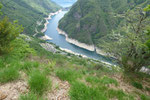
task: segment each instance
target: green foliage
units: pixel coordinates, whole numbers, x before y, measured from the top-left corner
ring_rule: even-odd
[[[17,21],[12,22],[14,23],[9,22],[9,21],[8,17],[6,17],[1,21],[0,22],[0,34],[1,32],[0,37],[0,55],[6,52],[6,53],[11,51],[12,49],[12,41],[16,39],[16,36],[17,38],[22,31],[23,33],[23,27],[19,25],[18,25]]]
[[[149,10],[150,12],[150,5],[148,5],[145,9],[144,7],[144,11],[148,12]]]
[[[39,95],[43,95],[44,92],[51,88],[51,82],[49,78],[43,73],[41,73],[41,72],[37,70],[33,70],[33,73],[32,71],[29,77],[28,83],[31,91]]]
[[[119,32],[113,33],[115,34],[114,37],[111,38],[116,40],[113,42],[104,43],[104,46],[103,46],[108,53],[109,51],[110,56],[114,56],[118,61],[118,62],[124,69],[125,72],[131,72],[136,73],[134,72],[139,72],[142,67],[150,65],[149,61],[150,59],[149,55],[150,55],[149,45],[147,45],[148,43],[149,36],[147,33],[147,26],[148,28],[150,24],[148,23],[150,17],[146,15],[148,14],[144,12],[142,8],[138,7],[136,9],[130,10],[126,13],[125,18],[126,19],[124,23],[126,23],[127,26],[124,26],[124,25],[117,30],[121,30]],[[123,33],[120,32],[123,31]],[[117,39],[116,37],[117,35]]]
[[[0,70],[0,83],[6,83],[12,81],[13,81],[19,78],[19,71],[16,69],[17,68],[11,65],[7,67]]]
[[[61,68],[56,71],[56,76],[58,76],[61,80],[65,80],[71,82],[76,81],[78,77],[79,79],[81,76],[82,75],[78,72],[74,70],[70,69],[65,69]]]
[[[150,100],[150,96],[147,96],[143,94],[141,96],[141,100]]]
[[[0,15],[2,15],[2,10],[1,12],[2,6],[1,1],[0,3]]]
[[[138,89],[143,89],[143,85],[141,83],[133,81],[132,84],[132,85]]]
[[[36,51],[32,48],[30,46],[27,42],[27,41],[24,40],[26,39],[22,39],[21,36],[21,34],[17,39],[12,42],[13,50],[10,54],[11,55],[15,57],[16,56],[18,58],[24,58],[28,56],[29,54],[36,55]]]

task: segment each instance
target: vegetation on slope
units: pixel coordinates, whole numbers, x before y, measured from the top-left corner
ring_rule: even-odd
[[[1,2],[3,5],[2,12],[3,10],[3,16],[7,16],[6,15],[10,18],[11,21],[16,20],[18,20],[19,24],[22,24],[24,28],[24,33],[29,35],[33,35],[35,32],[35,28],[37,24],[37,21],[41,22],[44,18],[44,17],[48,17],[47,16],[50,12],[54,12],[58,10],[59,9],[61,8],[58,6],[54,3],[53,3],[49,0],[1,0]]]
[[[149,78],[150,76],[143,73],[139,73],[131,75],[132,74],[123,74],[122,70],[118,67],[113,67],[111,68],[104,64],[94,62],[88,59],[80,58],[73,56],[67,56],[58,54],[54,54],[44,49],[38,44],[37,39],[31,38],[31,41],[26,41],[27,36],[21,35],[15,41],[16,47],[13,51],[0,57],[1,61],[1,65],[2,65],[0,73],[0,83],[6,83],[19,80],[27,81],[29,88],[29,92],[25,93],[20,93],[20,97],[19,100],[37,100],[37,98],[40,100],[48,98],[46,94],[58,89],[59,90],[60,85],[52,83],[53,79],[51,78],[52,76],[56,78],[59,77],[63,81],[68,81],[70,85],[70,89],[68,93],[71,100],[86,100],[90,99],[97,100],[101,99],[106,100],[114,99],[115,98],[119,100],[135,100],[139,99],[144,100],[149,100],[149,87],[150,89]],[[59,87],[53,90],[52,85]],[[6,74],[4,71],[4,70],[8,70]],[[30,43],[31,45],[27,44]]]
[[[114,39],[108,38],[103,39],[106,35],[110,35],[112,34],[112,30],[116,30],[118,26],[120,26],[124,18],[120,16],[121,17],[117,17],[121,14],[123,14],[130,9],[134,9],[135,6],[143,3],[148,4],[149,1],[147,0],[77,0],[79,1],[75,4],[73,6],[70,10],[60,22],[59,24],[59,28],[65,31],[69,36],[69,37],[77,40],[84,43],[89,44],[93,44],[97,46],[98,47],[100,47],[102,39],[104,40],[113,40]]]

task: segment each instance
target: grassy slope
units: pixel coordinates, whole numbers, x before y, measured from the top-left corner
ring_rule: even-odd
[[[112,67],[112,69],[107,68],[107,65],[102,64],[93,62],[89,59],[85,59],[77,57],[73,55],[68,54],[68,56],[59,54],[59,53],[54,54],[43,49],[38,43],[44,42],[35,38],[28,39],[29,37],[23,35],[19,35],[21,36],[14,41],[13,42],[14,48],[12,52],[6,55],[0,56],[0,87],[10,82],[14,83],[20,80],[26,81],[28,84],[29,90],[28,94],[20,93],[20,100],[42,100],[47,97],[41,94],[47,94],[47,91],[51,90],[52,80],[50,77],[51,76],[59,77],[62,81],[68,81],[71,87],[68,94],[71,100],[107,100],[111,99],[126,100],[137,100],[137,98],[143,100],[150,100],[150,76],[142,73],[138,74],[138,76],[134,76],[124,75],[121,69],[115,68],[117,67]],[[19,18],[19,15],[15,17]],[[24,6],[22,9],[25,10]],[[21,11],[17,13],[22,13]]]
[[[25,28],[24,33],[28,34],[29,35],[33,35],[35,32],[36,22],[39,21],[44,20],[42,19],[48,15],[48,13],[53,12],[59,9],[59,6],[58,6],[50,1],[51,0],[41,0],[43,1],[39,0],[4,0],[2,1],[1,1],[3,5],[2,12],[3,10],[3,14],[4,16],[7,15],[10,19],[11,20],[18,20],[20,24],[22,24]]]
[[[2,86],[10,82],[16,82],[20,79],[28,82],[29,90],[28,94],[21,94],[20,100],[30,100],[31,97],[33,98],[31,100],[35,100],[39,97],[46,98],[46,95],[41,95],[46,93],[50,90],[52,85],[56,85],[56,90],[59,89],[59,84],[52,84],[52,80],[50,76],[57,78],[58,77],[63,81],[68,81],[70,85],[70,89],[68,93],[71,100],[108,100],[112,99],[125,100],[149,100],[150,96],[150,87],[149,80],[150,76],[139,72],[137,76],[123,75],[122,70],[117,67],[112,67],[112,69],[108,68],[104,64],[92,62],[91,60],[87,59],[79,58],[75,56],[69,56],[61,55],[58,53],[54,54],[45,50],[38,44],[40,40],[31,37],[32,41],[26,41],[26,36],[21,35],[18,39],[13,42],[15,47],[13,51],[9,54],[4,55],[0,57],[0,83],[3,83]]]
[[[147,1],[145,0],[78,0],[78,2],[73,6],[69,12],[60,22],[59,27],[68,33],[69,37],[79,40],[81,42],[89,44],[94,44],[98,46],[99,43],[98,40],[110,33],[112,29],[116,29],[118,27],[122,20],[121,18],[113,17],[117,14],[121,14],[123,13],[130,8],[134,8],[132,7],[136,4],[140,4],[142,2]]]

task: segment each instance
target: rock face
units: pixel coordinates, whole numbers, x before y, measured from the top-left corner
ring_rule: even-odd
[[[0,85],[0,100],[18,100],[18,99],[20,95],[21,94],[29,92],[28,91],[28,87],[26,82],[22,81],[17,81],[19,82],[15,82],[4,84],[5,85]]]

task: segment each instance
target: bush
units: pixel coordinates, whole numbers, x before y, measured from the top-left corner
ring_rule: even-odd
[[[137,82],[133,81],[135,82],[132,82],[132,85],[138,89],[143,89],[143,87],[141,83]]]
[[[9,66],[7,68],[3,68],[0,72],[0,83],[4,83],[8,82],[13,81],[19,78],[19,72],[18,71],[15,67]]]
[[[36,70],[36,71],[31,72],[30,76],[29,77],[28,83],[31,90],[33,92],[39,95],[41,95],[46,91],[51,88],[51,82],[49,78],[47,78],[45,74],[41,73],[41,72]]]
[[[13,40],[15,40],[17,36],[19,36],[20,33],[23,32],[23,27],[18,25],[16,21],[12,22],[14,23],[9,22],[9,21],[8,17],[5,17],[4,19],[0,21],[0,55],[4,54],[5,53],[9,52],[13,49],[12,45],[11,45]]]

